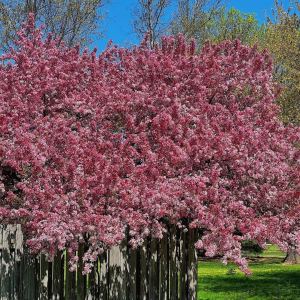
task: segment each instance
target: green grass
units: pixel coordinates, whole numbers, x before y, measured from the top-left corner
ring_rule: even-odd
[[[241,300],[248,299],[253,300],[264,299],[268,300],[272,299],[293,300],[300,299],[300,265],[286,265],[282,264],[282,259],[285,255],[276,246],[270,245],[260,256],[260,258],[251,258],[250,267],[253,273],[250,277],[246,276],[237,269],[237,267],[231,264],[226,266],[217,261],[200,261],[198,265],[198,300]],[[227,273],[230,268],[234,268],[237,273],[229,275]]]
[[[279,250],[281,249],[277,248],[279,247],[275,245],[268,245],[267,249],[263,252],[261,256],[264,257],[272,257],[283,258],[285,257],[285,253]]]

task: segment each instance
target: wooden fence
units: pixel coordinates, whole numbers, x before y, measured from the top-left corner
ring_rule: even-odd
[[[195,231],[184,232],[171,228],[166,236],[160,241],[149,239],[138,250],[133,250],[125,244],[115,247],[101,255],[91,273],[87,275],[82,275],[83,266],[80,262],[76,271],[70,272],[67,267],[68,255],[64,252],[59,253],[52,262],[48,262],[44,255],[31,256],[23,246],[23,239],[20,225],[0,225],[0,299],[10,300],[61,299],[75,300],[81,299],[123,300],[197,300],[197,261],[196,252],[193,245],[196,239]],[[78,252],[79,258],[83,253],[83,245]]]

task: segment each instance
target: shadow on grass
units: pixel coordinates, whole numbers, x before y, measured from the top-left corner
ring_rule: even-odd
[[[224,274],[207,274],[201,278],[199,278],[199,300],[222,299],[230,300],[237,299],[276,299],[293,300],[300,299],[300,269],[291,270],[287,268],[284,268],[277,270],[260,268],[255,270],[253,275],[249,277],[241,274],[228,275]],[[256,269],[254,265],[252,269]]]

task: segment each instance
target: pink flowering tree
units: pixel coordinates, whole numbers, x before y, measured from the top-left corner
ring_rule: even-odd
[[[278,119],[278,108],[274,101],[278,90],[272,79],[272,64],[269,55],[235,42],[225,42],[216,46],[208,44],[197,55],[194,43],[186,43],[182,36],[164,38],[159,46],[152,50],[145,43],[129,50],[111,45],[101,54],[60,46],[50,37],[43,40],[41,30],[34,29],[32,19],[19,34],[18,47],[1,57],[3,63],[0,68],[0,215],[2,222],[21,223],[26,234],[28,247],[35,253],[44,252],[53,257],[57,250],[68,249],[75,265],[79,242],[88,246],[84,258],[87,272],[102,250],[121,243],[128,231],[131,247],[138,247],[147,236],[162,238],[168,225],[172,224],[180,228],[199,228],[201,235],[195,246],[204,250],[207,256],[221,255],[224,261],[232,260],[247,272],[246,260],[241,257],[241,241],[251,239],[257,240],[262,246],[268,240],[285,248],[292,242],[296,249],[300,250],[299,147],[299,128],[284,126]]]

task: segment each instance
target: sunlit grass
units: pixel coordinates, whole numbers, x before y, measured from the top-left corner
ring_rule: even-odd
[[[282,259],[285,255],[275,246],[271,245],[262,253],[260,258],[251,262],[250,267],[253,273],[249,278],[239,271],[236,266],[232,265],[225,266],[218,261],[200,261],[198,267],[198,300],[217,300],[221,299],[232,300],[240,300],[249,299],[253,300],[264,299],[274,299],[293,300],[300,299],[300,265],[286,265],[282,264]],[[231,268],[237,272],[230,272],[234,274],[228,275],[228,270]]]

